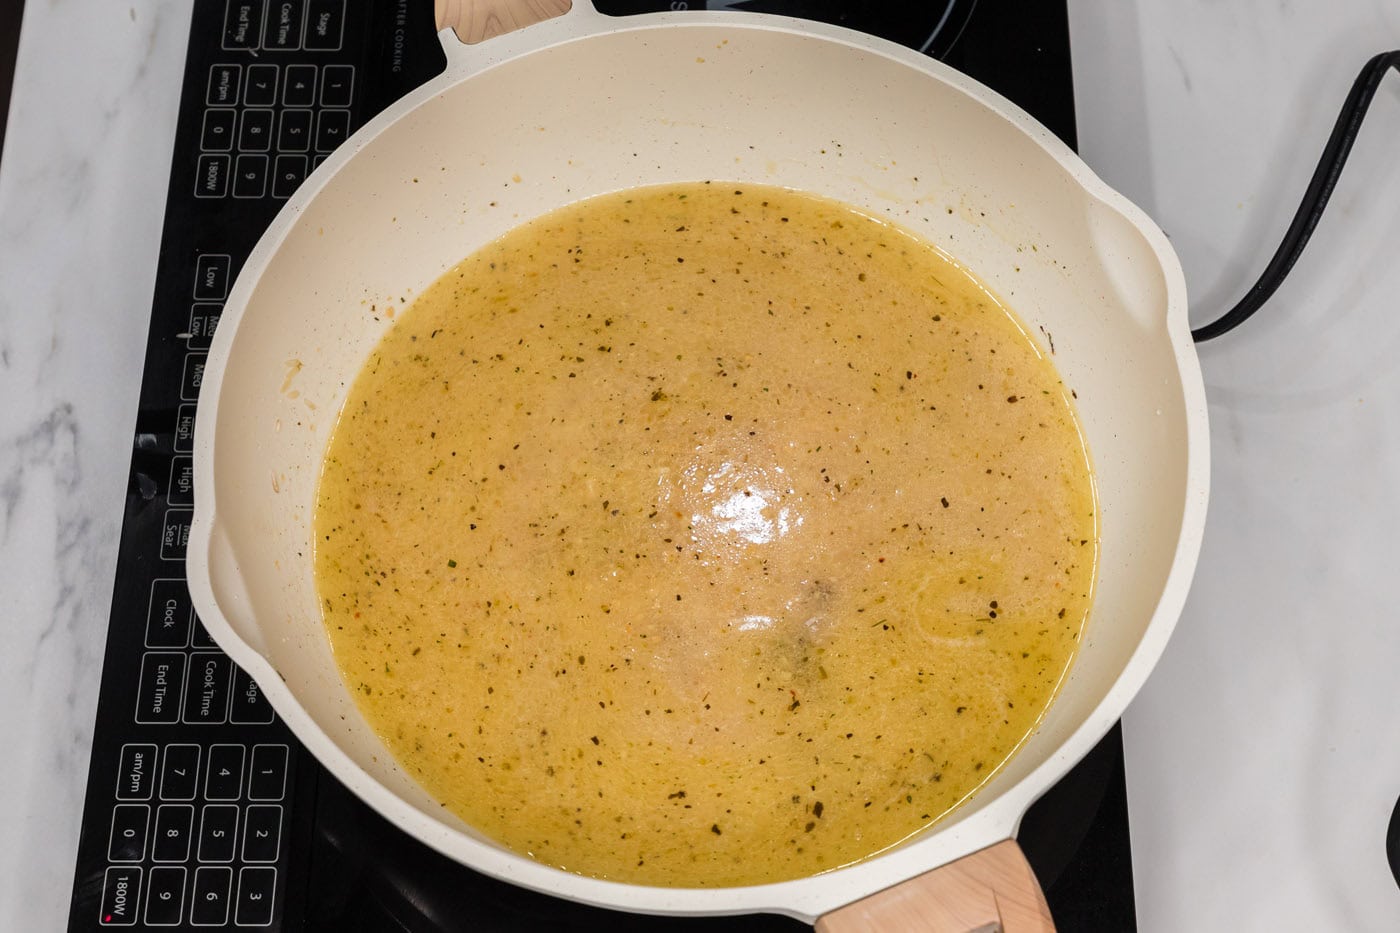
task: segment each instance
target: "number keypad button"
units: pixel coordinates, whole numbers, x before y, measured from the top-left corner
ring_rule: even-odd
[[[276,869],[268,867],[245,867],[239,871],[238,888],[235,910],[235,924],[242,926],[265,926],[271,924],[276,883]]]
[[[315,101],[316,65],[288,65],[285,71],[282,99],[283,105],[287,107],[310,107]]]
[[[270,64],[249,65],[247,70],[243,103],[250,107],[265,107],[275,105],[278,79],[278,66]]]
[[[192,926],[225,926],[228,921],[233,875],[232,869],[227,867],[198,867],[195,872],[190,920]]]
[[[269,863],[277,860],[280,842],[282,807],[275,805],[253,805],[246,808],[245,825],[243,836],[242,861],[249,863]]]
[[[190,805],[161,805],[157,811],[152,849],[152,860],[156,862],[175,863],[183,862],[188,859],[191,847],[190,841],[194,808]]]
[[[249,777],[248,799],[260,801],[274,801],[281,800],[285,793],[288,759],[288,747],[284,745],[256,745],[252,751],[252,764]]]
[[[236,852],[237,832],[239,821],[239,809],[237,805],[227,804],[211,804],[203,807],[197,857],[201,863],[223,863],[233,861]]]
[[[329,65],[323,68],[320,101],[322,106],[339,108],[351,106],[353,98],[354,68],[349,65]]]
[[[244,757],[244,747],[240,745],[212,745],[209,750],[206,772],[205,798],[210,801],[237,800],[241,794]]]
[[[144,920],[148,926],[174,926],[179,924],[183,908],[186,869],[182,867],[153,867],[148,876],[146,906]]]
[[[188,801],[194,799],[198,786],[198,776],[200,753],[199,745],[173,744],[166,747],[161,772],[160,799],[170,801]]]
[[[281,153],[303,153],[309,151],[312,141],[314,117],[310,109],[285,110],[281,115],[277,140],[277,148]]]
[[[149,806],[142,804],[125,804],[114,807],[109,843],[108,860],[112,862],[139,862],[144,858],[149,812]]]
[[[274,111],[267,109],[250,109],[243,112],[238,141],[238,147],[241,152],[268,152],[272,146],[273,130],[275,119]]]

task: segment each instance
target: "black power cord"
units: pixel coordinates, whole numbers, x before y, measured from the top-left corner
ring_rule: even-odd
[[[1194,342],[1200,343],[1217,337],[1233,329],[1253,315],[1273,294],[1286,277],[1301,254],[1327,205],[1379,83],[1391,67],[1400,72],[1400,49],[1376,55],[1368,61],[1356,79],[1329,138],[1300,205],[1280,245],[1260,277],[1240,301],[1217,320],[1191,331]]]

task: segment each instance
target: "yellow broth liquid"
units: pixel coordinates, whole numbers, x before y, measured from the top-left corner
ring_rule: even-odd
[[[577,203],[521,227],[469,257],[427,290],[385,336],[353,386],[326,456],[317,505],[315,567],[326,627],[347,686],[401,765],[456,815],[509,848],[568,871],[626,882],[674,886],[735,886],[800,877],[867,858],[937,821],[981,786],[1032,732],[1072,661],[1090,603],[1097,543],[1093,479],[1068,390],[1014,316],[932,245],[839,203],[779,188],[700,183],[636,190]]]

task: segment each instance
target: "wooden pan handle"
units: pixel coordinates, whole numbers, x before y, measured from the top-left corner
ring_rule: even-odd
[[[435,0],[436,21],[438,30],[450,27],[462,43],[473,44],[567,13],[572,7],[572,0]]]
[[[978,933],[996,931],[1003,933],[1054,933],[1054,924],[1038,881],[1015,840],[1006,840],[824,915],[817,920],[816,933],[905,933],[912,930],[933,933]]]

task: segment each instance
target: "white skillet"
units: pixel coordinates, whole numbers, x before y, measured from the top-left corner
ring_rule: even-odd
[[[302,185],[253,250],[225,305],[204,375],[195,436],[195,514],[186,569],[195,606],[214,639],[262,686],[270,703],[310,752],[357,795],[409,834],[471,868],[531,889],[615,909],[662,914],[784,913],[829,929],[1051,929],[1043,897],[1013,838],[1024,810],[1102,738],[1146,679],[1178,618],[1198,552],[1207,503],[1208,443],[1204,391],[1188,329],[1183,274],[1164,236],[1143,213],[1100,181],[1066,146],[1009,101],[946,66],[895,44],[832,26],[758,14],[674,13],[611,19],[582,4],[553,19],[559,0],[471,5],[439,0],[439,18],[473,43],[521,24],[525,27],[470,45],[443,31],[447,72],[391,106],[348,140]],[[395,765],[341,682],[321,626],[311,568],[311,516],[322,454],[347,389],[371,348],[414,295],[469,252],[525,220],[581,198],[638,185],[704,179],[779,184],[836,198],[919,232],[970,267],[1019,314],[1075,392],[1097,476],[1102,536],[1095,605],[1074,670],[1033,738],[973,798],[934,827],[881,856],[811,878],[734,889],[670,889],[604,881],[556,870],[507,851],[448,814]]]

